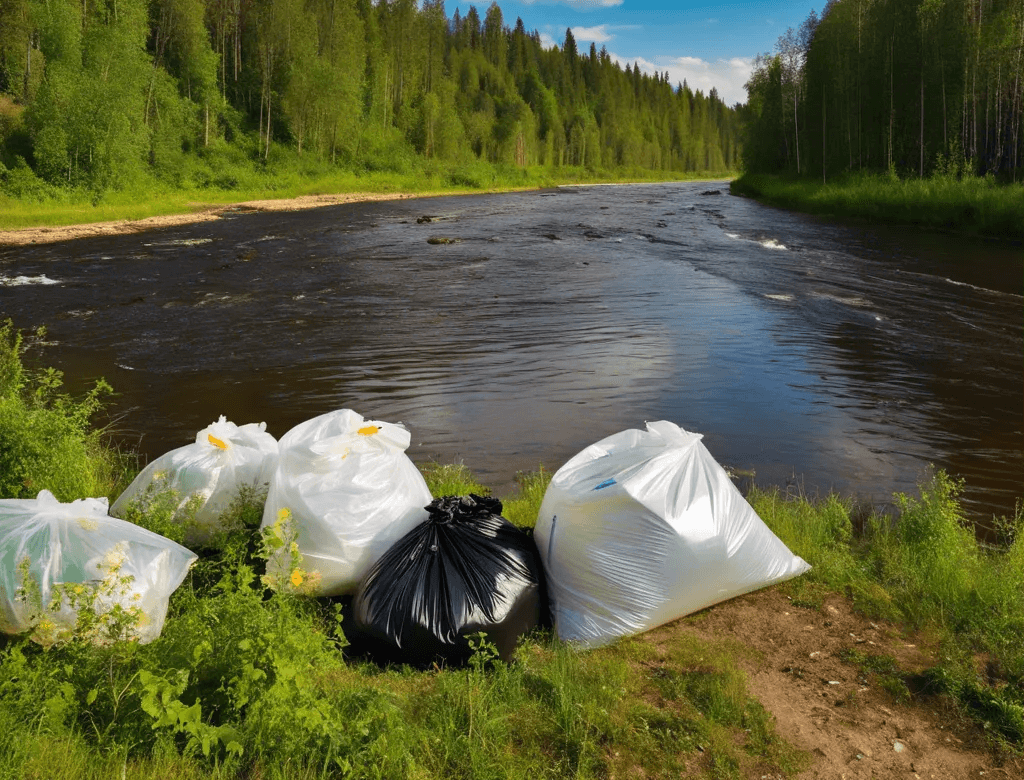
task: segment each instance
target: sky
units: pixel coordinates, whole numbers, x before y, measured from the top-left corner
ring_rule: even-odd
[[[772,51],[778,38],[790,27],[798,28],[813,8],[819,12],[823,3],[810,0],[779,0],[775,3],[750,0],[711,4],[680,0],[498,0],[506,27],[513,28],[519,16],[528,31],[538,31],[545,45],[562,45],[567,27],[572,29],[580,53],[586,53],[593,41],[599,51],[603,45],[620,66],[638,63],[644,73],[668,72],[672,85],[686,80],[690,88],[708,93],[713,86],[727,105],[747,101],[743,84],[748,80],[755,55]],[[491,1],[448,3],[444,6],[450,18],[457,8],[463,16],[474,4],[482,21]]]

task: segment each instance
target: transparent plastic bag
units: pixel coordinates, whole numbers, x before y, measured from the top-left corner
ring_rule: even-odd
[[[87,498],[64,504],[47,491],[41,491],[35,499],[0,499],[0,631],[17,634],[30,632],[30,637],[44,646],[78,637],[102,645],[120,638],[147,643],[160,636],[172,592],[180,585],[197,555],[168,539],[107,514],[107,499]]]
[[[189,543],[202,543],[215,533],[223,529],[219,521],[238,494],[240,487],[250,485],[260,488],[268,483],[277,461],[278,443],[265,429],[265,423],[238,426],[221,416],[218,421],[198,432],[194,443],[168,452],[151,462],[112,505],[110,515],[123,518],[131,502],[147,499],[147,491],[171,489],[177,493],[179,504],[175,519],[188,524],[186,539]]]
[[[426,505],[433,499],[423,477],[405,453],[412,439],[407,429],[397,424],[367,420],[353,410],[340,409],[297,425],[280,439],[280,456],[270,485],[262,525],[278,553],[267,562],[268,581],[285,585],[288,577],[300,578],[306,591],[319,595],[340,595],[354,592],[362,576],[390,546],[427,517]],[[301,558],[301,571],[294,566],[293,558]]]
[[[534,532],[544,565],[555,626],[559,637],[593,647],[646,630],[736,596],[800,575],[811,567],[794,554],[764,524],[701,442],[702,435],[685,431],[669,421],[648,423],[646,431],[628,430],[603,439],[579,453],[555,473],[545,495]]]

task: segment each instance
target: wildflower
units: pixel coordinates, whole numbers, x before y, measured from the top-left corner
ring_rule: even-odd
[[[111,573],[118,571],[125,561],[127,557],[124,542],[118,542],[104,557],[97,568],[104,569]]]
[[[291,515],[290,511],[287,507],[283,507],[278,510],[277,517],[277,522],[284,522],[289,519],[290,515]]]
[[[297,569],[292,572],[290,579],[292,585],[297,588],[302,584],[303,580],[303,574],[301,570]]]

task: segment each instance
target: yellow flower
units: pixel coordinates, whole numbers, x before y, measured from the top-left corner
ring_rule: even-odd
[[[303,580],[303,574],[301,570],[296,569],[292,573],[290,579],[291,583],[294,587],[298,587],[302,584]]]
[[[277,514],[277,520],[280,522],[286,521],[291,515],[290,510],[286,507],[282,507]]]

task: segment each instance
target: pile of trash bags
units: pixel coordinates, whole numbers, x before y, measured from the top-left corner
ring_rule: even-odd
[[[610,436],[581,451],[554,474],[531,536],[501,517],[501,501],[477,495],[434,497],[406,452],[412,437],[402,425],[364,418],[348,408],[302,422],[276,441],[261,424],[235,425],[223,417],[198,433],[194,443],[167,453],[146,467],[107,512],[106,499],[85,499],[63,505],[45,490],[34,500],[0,500],[0,630],[48,644],[76,635],[101,643],[121,639],[152,641],[162,630],[169,596],[182,582],[197,555],[175,542],[116,518],[155,491],[172,490],[187,544],[204,544],[221,532],[222,516],[244,486],[267,491],[261,530],[268,557],[264,581],[276,589],[318,597],[351,597],[352,629],[386,659],[417,665],[465,663],[484,636],[497,657],[510,661],[520,637],[550,615],[559,638],[592,648],[651,628],[732,597],[799,575],[810,567],[767,529],[696,435],[665,420]]]

